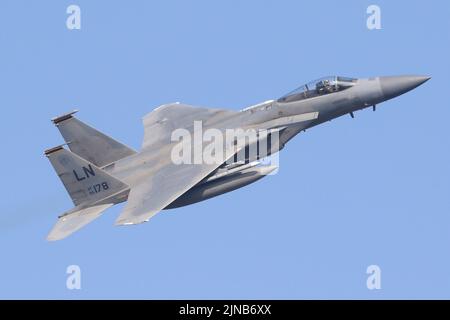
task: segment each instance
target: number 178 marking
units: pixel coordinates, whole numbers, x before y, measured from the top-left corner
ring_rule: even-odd
[[[89,194],[95,194],[105,190],[108,190],[109,188],[109,187],[106,181],[102,183],[96,184],[92,186],[88,187],[88,190]]]

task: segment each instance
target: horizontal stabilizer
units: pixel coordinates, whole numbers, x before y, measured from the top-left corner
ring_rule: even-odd
[[[61,216],[49,234],[47,238],[48,241],[54,241],[63,239],[80,229],[100,216],[102,212],[112,206],[114,204],[103,204],[86,208]]]

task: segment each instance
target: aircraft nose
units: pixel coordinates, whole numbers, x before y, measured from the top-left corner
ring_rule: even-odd
[[[417,87],[430,79],[432,77],[422,76],[389,76],[387,77],[380,77],[380,82],[382,91],[386,100],[390,99],[405,93]]]

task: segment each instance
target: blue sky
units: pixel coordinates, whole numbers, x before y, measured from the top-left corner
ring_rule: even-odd
[[[218,1],[2,1],[0,5],[0,104],[2,112],[1,202],[0,206],[0,298],[149,298],[225,298],[295,299],[304,298],[450,298],[450,135],[449,118],[450,22],[448,1]],[[380,105],[376,113],[369,110],[357,112],[354,119],[343,117],[299,135],[281,152],[279,173],[240,190],[198,204],[158,214],[147,224],[131,227],[112,227],[122,205],[110,209],[99,219],[64,241],[49,243],[44,240],[59,215],[73,205],[42,151],[63,142],[49,118],[76,108],[80,119],[138,150],[143,132],[140,118],[162,103],[180,101],[194,105],[238,109],[281,95],[312,79],[333,74],[357,77],[408,74],[432,75],[433,79],[412,92]],[[73,264],[81,266],[82,290],[66,289],[66,267]],[[381,290],[366,289],[366,268],[374,263],[382,269]],[[81,30],[66,29],[66,7],[73,3],[81,7]],[[371,4],[380,5],[382,30],[368,30],[366,8]]]

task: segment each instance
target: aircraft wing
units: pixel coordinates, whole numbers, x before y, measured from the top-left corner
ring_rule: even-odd
[[[147,221],[153,216],[186,192],[222,164],[207,165],[193,164],[190,165],[184,164],[177,165],[173,164],[168,164],[158,172],[151,176],[147,179],[132,187],[128,198],[128,202],[123,211],[116,221],[116,225],[125,225],[141,223]]]
[[[183,128],[192,132],[194,121],[201,121],[204,129],[211,127],[220,127],[220,123],[229,118],[235,116],[238,112],[230,110],[206,108],[177,103],[161,105],[153,111],[149,113],[143,118],[144,132],[144,137],[142,145],[142,149],[159,147],[170,143],[171,135],[173,131],[179,128]]]
[[[139,224],[146,221],[187,191],[220,166],[224,162],[209,164],[203,163],[195,164],[176,164],[171,158],[171,153],[175,143],[171,141],[171,135],[174,129],[183,128],[194,134],[194,121],[202,121],[202,130],[213,128],[225,130],[224,123],[239,113],[238,112],[227,110],[202,108],[179,104],[170,104],[158,108],[144,117],[144,140],[142,146],[142,152],[148,152],[150,158],[142,170],[138,180],[131,187],[128,202],[123,211],[116,221],[117,225]],[[234,144],[224,144],[223,155],[233,155],[237,152]],[[192,139],[192,148],[194,152],[199,143],[204,147],[204,141]]]

